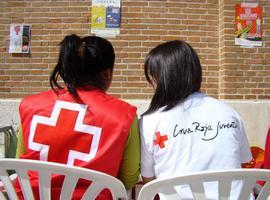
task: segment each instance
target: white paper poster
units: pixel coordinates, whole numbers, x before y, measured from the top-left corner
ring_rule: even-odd
[[[105,37],[115,37],[115,36],[120,34],[120,19],[121,21],[120,12],[120,0],[93,0],[92,2],[91,27],[91,33],[97,35],[99,35]]]
[[[29,25],[15,24],[11,24],[10,27],[10,38],[9,53],[29,53],[30,49],[30,44],[31,30],[31,26]]]

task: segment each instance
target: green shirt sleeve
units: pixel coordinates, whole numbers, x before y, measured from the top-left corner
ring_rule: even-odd
[[[19,158],[20,155],[24,153],[25,153],[24,141],[23,140],[22,127],[20,123],[18,134],[17,150],[16,151],[16,158]]]
[[[136,183],[137,182],[140,171],[140,139],[139,134],[138,121],[137,116],[136,116],[133,121],[131,127],[129,135],[127,141],[124,153],[119,172],[118,177],[124,184],[127,190],[131,189]]]

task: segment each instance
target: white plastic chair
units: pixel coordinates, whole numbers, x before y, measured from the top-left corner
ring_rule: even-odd
[[[175,190],[175,186],[189,185],[193,196],[193,199],[198,200],[203,200],[207,199],[206,196],[203,183],[207,182],[218,181],[218,200],[225,200],[229,199],[231,190],[231,185],[232,181],[239,180],[243,181],[242,189],[239,196],[238,200],[248,200],[252,192],[257,180],[261,180],[266,181],[264,186],[258,195],[256,199],[259,200],[265,200],[269,198],[270,192],[270,170],[258,169],[234,169],[236,170],[216,171],[210,171],[198,172],[170,178],[162,179],[157,179],[150,182],[144,185],[141,190],[139,194],[138,200],[149,200],[153,199],[156,194],[160,193],[168,199],[182,199]]]
[[[108,188],[111,192],[114,199],[127,199],[127,195],[126,190],[122,182],[115,178],[107,174],[79,167],[74,167],[56,163],[32,160],[16,159],[0,159],[0,178],[3,184],[10,200],[17,200],[18,198],[8,174],[7,175],[7,170],[15,170],[23,192],[25,200],[34,200],[33,192],[30,183],[28,176],[28,170],[35,171],[39,174],[39,187],[40,199],[47,200],[51,200],[51,175],[54,174],[64,175],[65,178],[62,186],[61,195],[60,199],[65,200],[71,199],[72,195],[77,183],[78,179],[91,180],[92,182],[84,194],[83,199],[94,199],[104,188]],[[5,199],[4,194],[0,191],[0,199]]]

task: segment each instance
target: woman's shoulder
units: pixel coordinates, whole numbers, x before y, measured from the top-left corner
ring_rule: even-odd
[[[169,120],[170,114],[169,116],[167,112],[162,112],[164,108],[160,108],[162,109],[158,109],[158,110],[148,114],[143,114],[145,115],[140,116],[139,123],[142,132],[148,132],[147,134],[149,135],[149,132],[154,132],[153,131],[155,128],[162,123],[166,123],[165,121]]]
[[[235,109],[226,102],[224,100],[220,100],[210,96],[207,96],[207,102],[209,106],[211,106],[215,108],[224,109],[230,111],[235,112]]]
[[[96,104],[105,108],[109,107],[110,108],[112,109],[117,108],[129,108],[136,109],[136,107],[125,101],[117,97],[111,95],[100,89],[96,87],[89,87],[86,89],[79,89],[78,92],[81,99],[85,104]]]
[[[29,103],[37,103],[41,101],[41,100],[45,100],[48,101],[51,97],[55,98],[55,94],[56,95],[53,90],[46,90],[48,91],[44,91],[34,94],[28,95],[23,98],[21,102],[21,104],[26,102]]]
[[[206,109],[209,113],[211,112],[220,113],[222,115],[227,115],[233,117],[241,118],[237,110],[230,105],[225,101],[224,100],[220,100],[210,96],[206,96],[205,99],[205,111]]]
[[[136,106],[135,106],[128,102],[122,99],[106,94],[106,97],[105,98],[110,101],[110,104],[107,105],[110,106],[115,105],[119,107],[126,108],[134,110],[134,109],[137,110]]]
[[[27,113],[28,112],[32,111],[34,112],[43,108],[46,108],[51,107],[54,103],[57,97],[53,90],[47,90],[49,91],[45,91],[38,93],[25,96],[21,101],[19,107],[20,112],[23,111]]]

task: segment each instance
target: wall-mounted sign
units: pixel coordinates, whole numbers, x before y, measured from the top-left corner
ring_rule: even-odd
[[[257,4],[259,3],[242,3],[235,6],[235,43],[236,45],[240,45],[246,47],[262,46],[262,7]]]
[[[29,53],[30,49],[31,30],[31,26],[29,25],[15,24],[11,24],[10,27],[10,40],[9,49],[9,53]]]
[[[120,0],[93,0],[92,2],[91,27],[91,33],[97,35],[99,35],[105,37],[115,37],[115,36],[120,34],[120,18],[121,20],[120,13]]]

